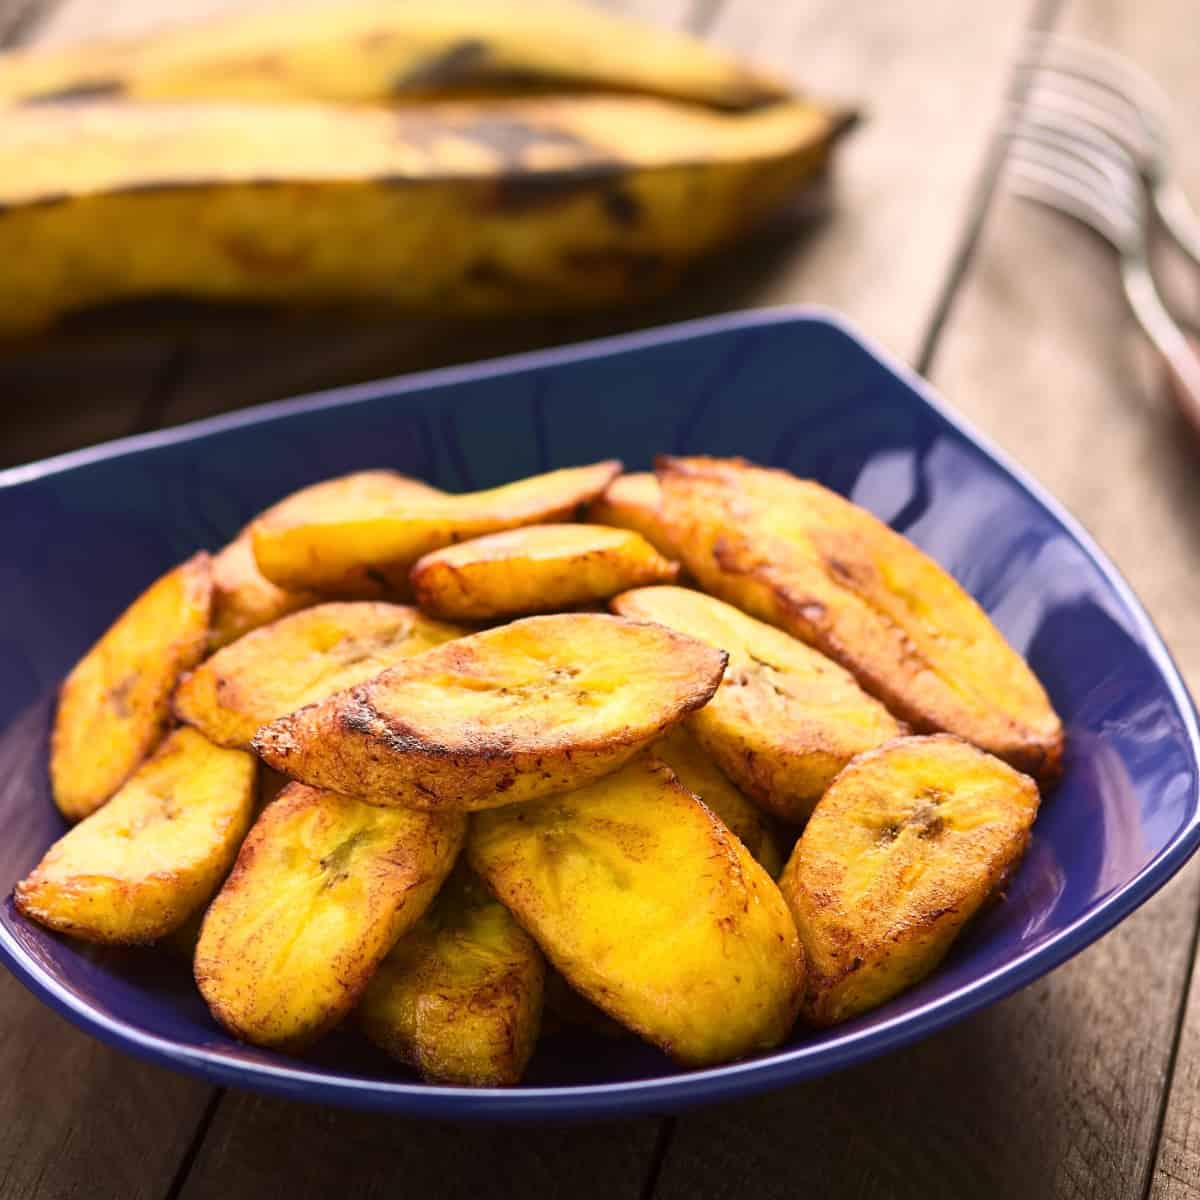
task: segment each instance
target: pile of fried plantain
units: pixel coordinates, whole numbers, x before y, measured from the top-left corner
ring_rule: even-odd
[[[86,654],[63,686],[50,749],[54,799],[77,822],[14,889],[19,911],[58,932],[97,943],[155,943],[192,960],[195,980],[215,1019],[237,1038],[298,1052],[347,1019],[384,1052],[434,1082],[479,1087],[519,1083],[547,1021],[604,1034],[633,1032],[689,1068],[726,1062],[778,1046],[798,1020],[818,1028],[870,1011],[931,973],[978,911],[1001,894],[1031,837],[1044,786],[1062,757],[1062,727],[1032,673],[959,586],[904,538],[820,486],[740,460],[662,460],[657,474],[618,476],[615,462],[572,468],[457,496],[387,470],[364,471],[308,486],[264,511],[211,559],[202,552],[152,584]],[[677,559],[709,594],[676,583]]]

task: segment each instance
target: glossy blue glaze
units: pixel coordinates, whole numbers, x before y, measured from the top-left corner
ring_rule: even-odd
[[[46,743],[54,686],[66,670],[142,587],[198,547],[217,547],[267,502],[314,479],[370,466],[392,466],[452,489],[483,487],[551,467],[615,456],[640,469],[659,451],[741,454],[823,480],[891,522],[937,558],[977,597],[1042,678],[1069,729],[1065,779],[1044,805],[1029,854],[1003,902],[975,926],[935,977],[867,1017],[825,1033],[799,1032],[778,1052],[724,1068],[683,1073],[650,1048],[577,1035],[546,1040],[522,1088],[496,1092],[423,1085],[343,1032],[305,1060],[237,1044],[212,1023],[182,966],[161,951],[97,952],[60,939],[23,920],[6,900],[0,915],[0,953],[17,976],[73,1021],[115,1046],[220,1081],[304,1098],[446,1118],[566,1118],[675,1109],[821,1075],[923,1036],[1024,985],[1087,945],[1162,886],[1196,848],[1199,831],[1196,717],[1183,685],[1143,611],[1113,568],[1072,520],[946,409],[919,380],[867,347],[835,319],[806,310],[746,314],[289,401],[0,473],[0,887],[6,895],[61,830],[46,789]]]

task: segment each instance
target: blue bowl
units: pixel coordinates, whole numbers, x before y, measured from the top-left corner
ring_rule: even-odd
[[[216,547],[279,495],[317,479],[370,466],[391,466],[454,490],[485,487],[552,467],[617,456],[631,469],[648,467],[655,452],[738,454],[821,480],[906,532],[974,594],[1043,680],[1069,732],[1065,778],[1043,806],[1031,847],[1003,902],[975,924],[934,977],[875,1012],[830,1031],[798,1030],[778,1052],[729,1066],[685,1073],[649,1047],[574,1034],[548,1037],[535,1056],[525,1086],[500,1092],[426,1085],[342,1031],[305,1060],[240,1044],[211,1021],[184,964],[162,950],[98,951],[57,937],[23,919],[7,900],[0,915],[0,955],[17,976],[69,1019],[112,1045],[219,1082],[303,1098],[439,1118],[572,1118],[678,1109],[823,1075],[924,1036],[1034,980],[1090,943],[1159,889],[1196,849],[1199,833],[1196,713],[1168,653],[1127,585],[1078,525],[1022,473],[968,429],[916,377],[866,346],[838,320],[809,310],[749,313],[293,400],[76,453],[0,474],[0,882],[5,894],[63,830],[50,799],[45,768],[55,684],[117,614],[152,579],[199,547]]]

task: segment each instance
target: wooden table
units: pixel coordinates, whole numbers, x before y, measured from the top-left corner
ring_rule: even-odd
[[[331,384],[753,304],[815,300],[841,309],[923,372],[983,430],[1024,463],[1085,522],[1133,581],[1193,684],[1200,680],[1200,632],[1193,582],[1200,578],[1200,492],[1195,451],[1165,401],[1159,376],[1123,309],[1111,254],[1087,232],[1003,195],[1001,126],[1021,36],[1032,26],[1082,32],[1136,57],[1173,93],[1184,133],[1200,102],[1194,1],[1046,0],[965,4],[958,0],[626,0],[620,7],[689,28],[768,62],[817,90],[862,100],[870,120],[844,148],[833,213],[806,237],[769,241],[700,275],[682,300],[602,319],[536,322],[464,332],[387,321],[332,330],[309,320],[248,314],[125,314],[0,353],[5,463]],[[6,976],[0,979],[0,1197],[169,1198],[495,1196],[701,1200],[789,1197],[1200,1197],[1200,987],[1193,989],[1200,868],[1194,863],[1129,921],[1046,980],[916,1046],[833,1078],[695,1115],[575,1128],[456,1128],[341,1112],[228,1092],[130,1060],[75,1031]],[[49,42],[146,27],[164,16],[155,0],[0,0],[0,39]],[[1200,137],[1178,146],[1184,181],[1200,197]],[[190,0],[170,6],[170,19],[230,6],[230,0]]]

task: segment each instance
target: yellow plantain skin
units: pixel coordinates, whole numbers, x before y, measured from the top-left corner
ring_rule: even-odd
[[[205,651],[211,606],[211,568],[209,555],[199,553],[155,582],[117,620],[71,671],[61,687],[51,742],[50,772],[54,801],[65,818],[75,822],[95,811],[116,792],[163,736],[170,716],[170,698],[179,676],[198,662]]]
[[[34,871],[15,888],[14,901],[23,914],[50,928],[91,942],[129,944],[153,942],[177,930],[208,900],[229,868],[251,820],[254,805],[256,764],[250,754],[217,748],[192,729],[180,729],[173,732],[106,805],[79,823],[51,847]]]
[[[425,1080],[476,1087],[499,1087],[518,1083],[535,1047],[541,1022],[545,970],[542,955],[531,938],[466,868],[460,868],[448,881],[421,921],[398,942],[370,980],[357,1009],[358,1024],[367,1037],[390,1055],[414,1067]]]
[[[838,117],[804,101],[787,102],[748,114],[719,113],[671,102],[627,96],[556,96],[533,99],[445,103],[391,112],[317,105],[153,104],[51,105],[6,109],[0,152],[0,252],[7,264],[0,304],[0,334],[17,335],[45,327],[69,309],[167,293],[199,299],[315,306],[353,303],[438,315],[557,311],[630,302],[669,289],[689,262],[735,241],[788,202],[825,165]]]
[[[0,54],[0,101],[24,102],[86,97],[245,99],[264,101],[313,98],[352,103],[383,103],[473,91],[518,91],[553,85],[564,91],[592,87],[659,94],[734,108],[786,96],[786,85],[688,36],[633,22],[588,6],[527,0],[518,5],[499,5],[482,0],[446,0],[436,5],[377,0],[344,4],[317,3],[264,12],[245,12],[140,38]]]
[[[657,760],[646,754],[591,786],[531,804],[491,810],[473,817],[466,846],[470,863],[576,990],[610,1015],[687,1066],[698,1067],[736,1059],[777,1045],[788,1033],[796,1014],[803,981],[803,958],[791,918],[776,885],[736,837]]]
[[[612,461],[561,469],[483,491],[459,494],[405,492],[398,494],[358,488],[324,496],[321,504],[284,502],[252,524],[252,535],[257,563],[264,575],[281,586],[332,592],[362,592],[371,586],[408,589],[410,570],[421,556],[458,541],[507,529],[569,518],[578,508],[599,493],[620,470],[620,463]]]
[[[763,812],[744,796],[701,747],[684,723],[676,726],[664,737],[653,744],[649,751],[670,768],[682,786],[700,799],[741,841],[772,878],[777,878],[784,865],[784,856],[778,836]]]
[[[663,517],[661,506],[661,492],[656,478],[651,472],[635,472],[618,476],[588,508],[588,519],[598,524],[629,529],[639,533],[668,559],[676,559],[669,530]]]
[[[871,514],[816,483],[735,459],[665,459],[658,464],[667,520],[679,536],[678,550],[684,565],[704,589],[789,632],[845,667],[897,717],[919,732],[949,731],[1000,757],[1047,785],[1060,773],[1064,737],[1061,724],[1037,678],[976,603],[938,564]]]
[[[605,600],[625,589],[675,580],[679,567],[659,554],[639,533],[596,525],[546,524],[506,531],[446,547],[420,558],[409,576],[418,603],[423,610],[446,619],[482,621],[531,613],[560,611]]]
[[[763,808],[792,824],[804,822],[833,778],[855,756],[905,732],[880,703],[867,695],[844,669],[780,630],[748,616],[732,606],[700,592],[674,587],[651,587],[625,593],[612,601],[613,610],[630,618],[656,621],[728,652],[729,664],[713,701],[687,718],[690,730],[719,768]]]
[[[219,745],[248,748],[258,728],[285,714],[368,680],[404,660],[468,632],[434,620],[407,606],[364,601],[323,603],[253,631],[213,655],[182,680],[175,694],[174,708],[177,718],[194,726]]]
[[[465,819],[456,814],[430,814],[370,806],[356,799],[292,784],[268,805],[245,840],[230,877],[207,910],[193,964],[197,984],[215,1018],[237,1037],[257,1045],[302,1048],[333,1026],[354,1007],[379,962],[428,907],[454,863],[464,836]]]
[[[840,774],[816,808],[785,869],[779,884],[795,919],[810,968],[801,1016],[815,1025],[831,1025],[870,1010],[922,980],[940,963],[963,926],[1001,887],[1024,853],[1040,801],[1035,782],[997,759],[950,735],[902,738],[856,759]]]
[[[375,804],[469,810],[515,804],[586,783],[621,766],[639,750],[713,695],[725,664],[724,653],[662,627],[603,614],[575,613],[527,618],[452,642],[398,665],[375,679],[266,725],[254,738],[253,748],[269,766],[313,785],[363,796]]]

